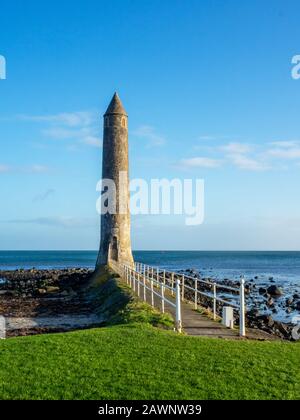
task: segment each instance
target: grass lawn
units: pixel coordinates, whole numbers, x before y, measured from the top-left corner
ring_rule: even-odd
[[[300,399],[300,345],[296,343],[231,341],[180,336],[170,331],[161,330],[146,323],[135,323],[110,326],[103,328],[59,334],[54,334],[14,338],[0,342],[0,399],[6,399]]]

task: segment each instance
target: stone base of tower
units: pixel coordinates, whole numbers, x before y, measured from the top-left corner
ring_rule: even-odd
[[[99,252],[96,265],[96,269],[97,269],[102,266],[107,266],[112,268],[113,269],[117,266],[121,267],[125,265],[129,266],[133,268],[134,266],[134,260],[131,252],[122,253],[122,251],[118,249],[118,254],[117,259],[112,246],[109,246],[107,252],[103,252],[101,249],[100,252]]]

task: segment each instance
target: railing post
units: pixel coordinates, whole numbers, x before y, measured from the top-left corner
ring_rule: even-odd
[[[216,295],[216,283],[214,283],[213,286],[213,319],[216,320],[216,300],[217,296]]]
[[[166,270],[164,270],[163,273],[163,283],[165,286],[166,282]]]
[[[144,270],[143,277],[143,298],[145,302],[146,300],[146,274]]]
[[[176,327],[177,332],[181,333],[182,328],[181,311],[181,300],[180,285],[180,281],[178,278],[176,281],[176,324],[175,329]]]
[[[174,273],[171,273],[171,286],[172,288],[171,293],[173,297],[174,294]]]
[[[152,267],[151,284],[151,304],[153,308],[154,306],[154,299],[153,284],[153,277],[154,271]]]
[[[240,290],[240,309],[239,318],[240,336],[244,337],[246,335],[245,326],[245,298],[244,287],[245,281],[243,276],[241,277]]]
[[[157,268],[156,271],[157,283],[160,283],[159,274],[159,268]]]
[[[138,297],[140,297],[140,274],[138,271],[137,276],[137,283],[138,293]]]
[[[134,269],[133,274],[133,290],[135,293],[136,287],[136,272]]]
[[[165,312],[165,308],[164,295],[164,286],[165,285],[161,284],[161,309],[163,314]]]
[[[198,281],[199,280],[195,279],[195,297],[194,306],[195,310],[197,310],[197,306],[199,305],[197,305],[198,289]]]
[[[185,282],[185,277],[186,276],[182,275],[182,302],[184,300],[184,296]]]

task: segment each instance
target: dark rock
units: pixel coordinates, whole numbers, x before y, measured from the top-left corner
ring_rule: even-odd
[[[283,293],[281,289],[277,286],[276,285],[272,285],[273,286],[269,286],[267,289],[268,294],[270,294],[272,296],[281,296]]]
[[[257,318],[258,320],[259,321],[264,324],[270,327],[272,327],[274,325],[274,321],[272,317],[269,315],[262,315]]]
[[[288,314],[290,314],[292,312],[292,308],[290,307],[288,307],[285,312]]]
[[[262,294],[266,294],[267,291],[268,290],[262,287],[259,288],[259,293]]]
[[[275,321],[274,323],[274,327],[282,336],[284,338],[290,339],[290,335],[289,327],[285,324],[283,322]]]

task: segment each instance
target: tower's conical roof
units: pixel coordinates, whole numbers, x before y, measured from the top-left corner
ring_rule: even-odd
[[[127,115],[127,114],[117,93],[115,92],[111,101],[104,115],[113,114],[120,114]]]

